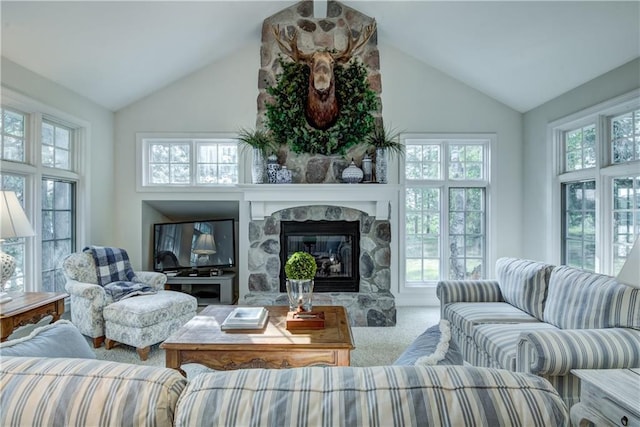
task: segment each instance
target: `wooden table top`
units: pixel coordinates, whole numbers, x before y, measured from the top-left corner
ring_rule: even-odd
[[[11,301],[0,304],[0,318],[11,317],[31,310],[37,307],[66,298],[69,294],[54,292],[9,292],[9,296],[13,297]]]
[[[265,328],[258,330],[221,331],[220,326],[231,311],[239,306],[212,305],[207,307],[161,344],[161,348],[167,349],[194,350],[241,350],[249,348],[253,350],[262,346],[266,349],[273,350],[287,350],[293,347],[297,348],[320,349],[330,347],[336,349],[354,349],[353,340],[345,308],[341,306],[314,306],[314,312],[321,311],[325,312],[325,329],[299,330],[290,331],[286,329],[286,316],[289,309],[288,306],[268,306],[264,307],[269,311],[269,318]]]

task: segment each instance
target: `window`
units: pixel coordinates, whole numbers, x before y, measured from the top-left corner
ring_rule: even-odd
[[[640,232],[640,99],[635,92],[602,104],[550,125],[558,148],[555,200],[558,207],[560,262],[581,269],[612,275],[616,275],[624,263],[634,241]]]
[[[611,146],[613,163],[618,164],[627,162],[631,162],[635,160],[640,160],[640,110],[635,110],[611,119]]]
[[[74,216],[75,212],[74,207],[75,186],[74,182],[67,182],[51,178],[42,178],[42,226],[41,230],[42,250],[42,275],[43,291],[55,292],[63,290],[66,281],[62,272],[61,262],[65,256],[73,252],[75,247],[74,240],[74,227],[75,221]]]
[[[24,290],[27,251],[26,246],[26,238],[13,238],[2,241],[2,251],[15,258],[16,264],[16,268],[12,277],[5,283],[5,290],[14,291],[20,291]],[[25,177],[18,175],[12,175],[3,173],[1,184],[2,190],[15,192],[18,199],[24,208],[25,206],[25,185],[26,181]]]
[[[595,125],[588,126],[566,132],[565,138],[566,144],[566,169],[570,171],[593,167],[595,166]]]
[[[401,137],[405,145],[404,172],[404,236],[400,240],[405,242],[404,250],[404,287],[418,287],[435,284],[438,280],[447,279],[484,278],[485,274],[487,237],[486,214],[490,139],[433,139],[428,137],[406,135]]]
[[[17,111],[2,107],[2,138],[1,142],[2,146],[1,154],[1,158],[8,161],[25,162],[25,115]]]
[[[565,247],[564,254],[565,264],[591,271],[595,270],[595,228],[596,224],[595,211],[596,200],[595,187],[595,181],[566,183],[563,187],[565,195],[564,226],[564,237]]]
[[[202,139],[162,138],[142,138],[142,145],[143,170],[142,185],[146,187],[227,185],[237,184],[239,175],[238,168],[238,145],[236,140],[228,138]]]
[[[41,141],[42,147],[42,165],[50,167],[70,170],[71,162],[71,144],[72,130],[68,128],[48,121],[43,121],[41,131],[42,137]]]
[[[81,133],[88,125],[67,115],[24,97],[3,90],[3,99],[8,105],[2,105],[2,149],[1,153],[2,168],[0,173],[2,189],[15,191],[23,205],[36,235],[32,237],[6,240],[2,244],[3,250],[17,258],[17,269],[8,283],[12,290],[63,292],[65,281],[60,270],[62,258],[76,250],[77,187],[81,180],[76,171],[77,148]]]

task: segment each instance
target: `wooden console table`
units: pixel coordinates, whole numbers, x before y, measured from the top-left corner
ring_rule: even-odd
[[[53,322],[57,321],[64,312],[64,299],[69,295],[65,293],[45,292],[17,292],[9,294],[13,299],[11,301],[0,304],[0,341],[4,342],[16,328],[23,326],[30,323],[35,323],[49,315],[53,316]]]

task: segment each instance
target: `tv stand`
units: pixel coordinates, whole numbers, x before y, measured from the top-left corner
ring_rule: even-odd
[[[231,305],[235,303],[235,292],[234,279],[237,274],[226,272],[222,274],[213,276],[209,275],[205,276],[198,276],[198,272],[188,270],[185,272],[181,272],[177,275],[173,276],[167,276],[166,289],[182,291],[194,295],[198,300],[198,305],[223,304]]]

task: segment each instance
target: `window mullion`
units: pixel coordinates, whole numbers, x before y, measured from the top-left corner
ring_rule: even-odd
[[[190,178],[190,185],[195,186],[197,185],[198,163],[198,143],[195,139],[191,141],[191,148],[192,152],[190,158],[190,171],[191,169]]]

